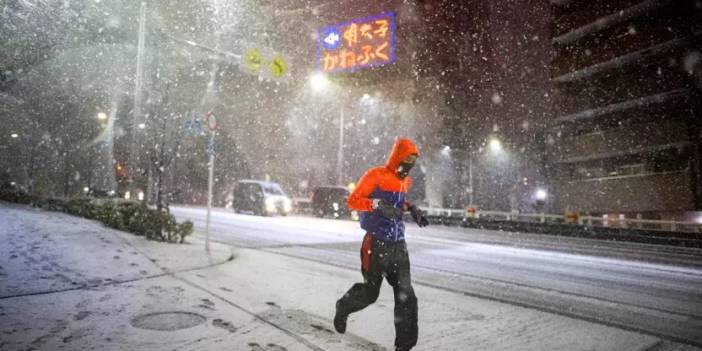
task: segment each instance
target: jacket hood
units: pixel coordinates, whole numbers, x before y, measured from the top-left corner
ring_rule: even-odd
[[[387,169],[394,172],[402,161],[407,157],[411,155],[415,155],[419,156],[419,151],[417,147],[411,140],[403,138],[398,138],[395,142],[386,164]]]

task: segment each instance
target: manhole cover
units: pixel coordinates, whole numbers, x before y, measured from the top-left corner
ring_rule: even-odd
[[[187,312],[165,312],[149,313],[136,316],[131,321],[131,325],[137,328],[162,331],[171,331],[190,328],[206,322],[206,318],[203,316],[195,313]]]

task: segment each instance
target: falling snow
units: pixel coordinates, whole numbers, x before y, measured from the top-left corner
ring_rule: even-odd
[[[601,179],[635,169],[638,176],[699,168],[699,146],[678,151],[669,147],[699,144],[699,126],[691,122],[681,125],[670,122],[656,141],[663,151],[638,143],[652,127],[633,117],[635,110],[684,103],[702,87],[700,51],[692,46],[700,32],[692,25],[701,8],[699,0],[675,4],[646,1],[636,5],[598,3],[579,23],[563,14],[581,10],[567,2],[489,2],[407,1],[348,6],[349,1],[315,2],[229,1],[215,0],[146,2],[140,35],[141,2],[121,0],[36,1],[11,1],[0,8],[2,44],[0,86],[2,125],[0,129],[0,182],[13,182],[26,191],[54,196],[78,195],[86,187],[122,193],[134,186],[147,191],[150,201],[202,204],[206,193],[210,133],[206,125],[208,112],[216,117],[215,203],[220,206],[238,179],[269,179],[277,181],[293,196],[305,196],[315,186],[353,183],[370,166],[384,163],[388,149],[398,135],[416,140],[422,151],[420,171],[415,173],[415,199],[429,206],[463,208],[472,200],[485,209],[531,211],[530,197],[539,185],[551,191],[546,209],[551,212],[575,211],[638,214],[660,210],[699,209],[699,171],[690,173],[697,185],[678,190],[687,194],[677,206],[666,194],[666,182],[660,183],[659,195],[645,199],[619,192],[605,193],[589,202],[578,202],[581,193],[600,194],[578,175],[581,168]],[[322,88],[312,78],[317,70],[317,41],[322,27],[391,10],[397,17],[397,60],[390,65],[324,77]],[[500,140],[506,162],[485,153],[491,140]],[[284,59],[287,71],[279,78],[267,66],[276,57]],[[468,161],[474,162],[474,190],[467,185]],[[250,67],[245,59],[255,51],[264,64]],[[609,206],[621,203],[659,202],[661,206]],[[594,149],[584,149],[595,137],[607,139]],[[620,136],[628,127],[641,125],[634,136]],[[675,99],[659,100],[657,93],[675,92]],[[565,117],[587,112],[587,116],[576,123]],[[663,20],[677,12],[681,21]],[[518,181],[524,177],[531,179],[529,187]],[[673,138],[690,134],[690,141]],[[336,164],[342,158],[341,176]],[[699,108],[689,118],[699,117]]]

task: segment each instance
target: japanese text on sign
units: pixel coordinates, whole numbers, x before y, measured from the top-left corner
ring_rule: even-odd
[[[324,28],[319,32],[319,52],[318,61],[319,69],[325,73],[353,70],[366,67],[388,64],[394,62],[394,47],[395,19],[393,13],[385,13],[367,18],[358,19]]]

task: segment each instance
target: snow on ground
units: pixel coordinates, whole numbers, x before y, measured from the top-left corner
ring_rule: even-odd
[[[205,255],[201,236],[190,238],[191,245],[180,245],[150,242],[136,236],[106,228],[98,223],[61,214],[0,203],[0,350],[54,350],[58,349],[147,350],[374,350],[391,349],[394,337],[392,289],[386,284],[377,303],[351,317],[347,335],[336,334],[331,327],[335,300],[362,277],[359,272],[256,249],[234,249],[213,242],[211,255]],[[425,286],[415,286],[420,308],[420,340],[417,350],[645,350],[657,344],[663,349],[698,350],[694,348],[662,342],[655,337],[512,305],[486,300]]]
[[[419,300],[420,332],[420,342],[416,350],[632,350],[643,349],[657,342],[656,338],[622,330],[506,304],[471,297],[423,286],[414,286]],[[324,316],[329,320],[333,315],[334,302],[354,283],[361,280],[361,274],[303,260],[252,250],[239,250],[237,269],[222,266],[211,269],[201,277],[192,272],[182,274],[197,283],[212,289],[216,288],[218,278],[226,275],[241,288],[222,295],[230,299],[235,299],[248,308],[259,306],[262,299],[281,307],[282,312],[303,311],[305,315]],[[369,308],[351,316],[348,330],[364,338],[389,347],[394,341],[392,289],[386,283],[377,302]]]
[[[101,350],[176,350],[215,349],[256,350],[253,345],[274,345],[270,350],[309,350],[297,340],[244,312],[215,299],[211,295],[169,277],[159,277],[130,283],[84,290],[0,300],[3,315],[0,328],[3,335],[0,350],[57,350],[61,348],[78,350],[95,348]],[[155,330],[136,328],[135,323],[151,314],[169,312],[176,316],[175,312],[196,318],[192,327],[178,330],[187,320],[176,322],[173,316],[153,324]]]
[[[3,258],[2,266],[7,275],[0,283],[0,297],[70,289],[115,282],[133,280],[162,273],[157,266],[124,242],[121,238],[89,221],[63,214],[15,208],[2,208],[0,215],[2,242],[0,254]]]

